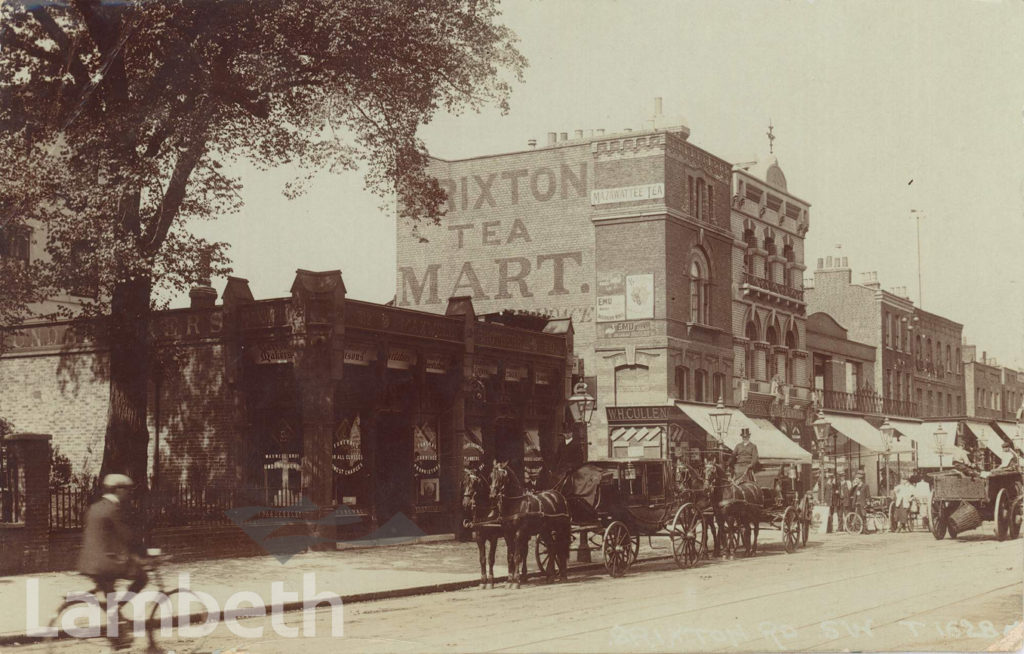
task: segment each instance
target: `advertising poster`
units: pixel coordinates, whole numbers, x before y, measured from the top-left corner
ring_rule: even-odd
[[[643,319],[650,319],[654,317],[654,274],[644,274],[626,276],[626,319],[630,320]]]

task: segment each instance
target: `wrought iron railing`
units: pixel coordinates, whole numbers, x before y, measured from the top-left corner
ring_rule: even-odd
[[[804,293],[802,289],[798,289],[754,275],[747,271],[743,271],[742,276],[743,283],[759,288],[770,291],[776,294],[791,298],[803,302],[804,300]]]
[[[864,389],[853,393],[829,390],[822,391],[822,398],[823,408],[827,409],[869,414],[909,417],[919,417],[917,404],[913,402],[903,401],[884,398],[877,393],[871,390]]]
[[[20,523],[24,521],[23,473],[20,472],[15,458],[4,442],[0,440],[0,523]]]

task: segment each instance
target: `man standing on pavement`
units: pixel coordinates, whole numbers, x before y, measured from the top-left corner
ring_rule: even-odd
[[[123,515],[123,504],[128,499],[133,483],[128,476],[120,474],[109,474],[104,477],[102,485],[104,493],[100,499],[90,506],[84,520],[82,547],[78,562],[78,570],[93,579],[103,596],[98,598],[102,605],[106,600],[106,594],[114,592],[115,581],[119,579],[130,579],[129,592],[138,593],[146,585],[148,578],[145,570],[141,563],[144,553],[141,540],[125,521]]]
[[[910,507],[913,500],[914,487],[910,485],[908,478],[905,475],[895,489],[895,527],[896,531],[902,530],[909,531],[908,524],[908,519]]]
[[[735,446],[730,456],[729,464],[733,471],[733,478],[736,482],[745,481],[755,482],[753,474],[758,464],[758,450],[756,445],[751,442],[751,436],[749,428],[741,428],[741,435],[742,441]]]

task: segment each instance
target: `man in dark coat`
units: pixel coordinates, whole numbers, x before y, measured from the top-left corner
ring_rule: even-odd
[[[104,495],[88,509],[84,522],[82,547],[78,562],[78,570],[93,579],[102,593],[101,602],[105,602],[106,594],[114,592],[114,584],[117,579],[130,579],[129,592],[138,593],[147,583],[147,574],[140,562],[143,554],[141,541],[123,519],[122,506],[129,496],[133,483],[128,476],[117,474],[109,474],[103,480]]]
[[[733,477],[736,482],[746,480],[751,482],[755,481],[753,474],[757,468],[758,462],[758,450],[756,445],[751,442],[751,435],[748,427],[741,429],[741,442],[734,447],[729,459],[729,465],[733,470]]]

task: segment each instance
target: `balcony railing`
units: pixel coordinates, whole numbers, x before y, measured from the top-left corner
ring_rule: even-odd
[[[823,409],[827,409],[870,414],[909,417],[918,417],[918,408],[916,403],[885,398],[870,390],[863,390],[853,393],[827,390],[822,392]]]
[[[769,291],[776,294],[803,302],[804,300],[804,293],[802,289],[798,289],[763,278],[754,275],[746,271],[742,272],[742,279],[743,283],[751,286]]]

